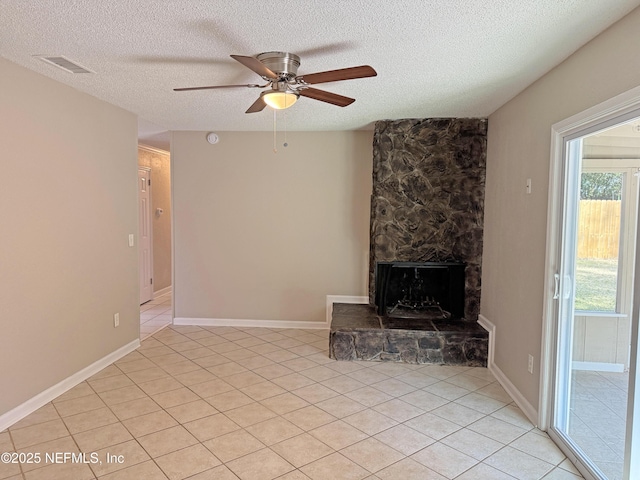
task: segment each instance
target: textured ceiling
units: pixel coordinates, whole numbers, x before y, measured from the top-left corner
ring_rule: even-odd
[[[367,64],[377,69],[378,77],[316,85],[329,91],[358,99],[345,109],[305,98],[284,113],[278,112],[278,126],[286,124],[289,130],[336,130],[370,128],[375,120],[403,118],[487,116],[603,30],[640,4],[640,0],[396,0],[386,2],[355,0],[205,1],[81,0],[0,0],[0,56],[139,115],[142,134],[160,136],[163,130],[262,131],[273,129],[273,112],[269,109],[253,114],[244,113],[261,91],[244,88],[175,93],[172,88],[221,84],[261,83],[260,77],[230,58],[229,54],[252,55],[273,50],[293,52],[301,57],[300,74]],[[64,55],[96,73],[73,75],[34,58],[33,55]]]

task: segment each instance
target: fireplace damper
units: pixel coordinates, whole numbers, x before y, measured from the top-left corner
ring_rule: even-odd
[[[435,320],[464,319],[465,264],[454,262],[377,262],[375,273],[375,301],[378,315],[391,318]]]

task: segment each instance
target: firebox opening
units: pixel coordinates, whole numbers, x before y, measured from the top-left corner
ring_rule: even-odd
[[[394,318],[424,320],[437,320],[464,319],[465,264],[453,262],[378,262],[376,266],[375,283],[375,299],[378,315]]]

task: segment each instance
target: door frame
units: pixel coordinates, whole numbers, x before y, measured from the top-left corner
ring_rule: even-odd
[[[150,167],[138,165],[138,180],[141,171],[145,171],[147,174],[149,182],[147,186],[149,194],[149,201],[147,207],[147,229],[149,233],[149,270],[150,278],[154,279],[153,262],[153,222],[152,218],[153,213],[152,198],[151,174],[152,170]],[[139,218],[138,225],[138,252],[140,252],[141,243],[140,226],[142,219]],[[154,299],[154,288],[152,282],[149,287],[150,289],[150,301]],[[142,260],[140,253],[138,253],[138,268],[140,271],[140,264]],[[140,197],[138,198],[138,203],[140,204]],[[140,212],[140,206],[138,204],[139,210]]]
[[[627,115],[630,119],[638,115],[640,107],[640,87],[636,87],[557,123],[551,126],[551,141],[546,244],[542,336],[538,425],[541,430],[548,431],[551,426],[551,418],[554,390],[555,350],[556,342],[558,302],[554,299],[556,288],[554,275],[560,271],[562,223],[564,207],[564,155],[565,141],[573,136],[582,136],[605,127],[608,121],[613,124],[622,122]],[[638,333],[636,323],[632,321],[632,344],[637,345]],[[587,473],[583,465],[572,455],[565,452],[583,474]],[[630,389],[634,387],[637,371],[635,375],[630,374]],[[632,318],[637,318],[639,312],[635,310]],[[640,400],[640,394],[636,399],[637,404]],[[637,253],[636,262],[640,261]],[[640,240],[636,246],[640,248]],[[637,301],[640,296],[635,295]]]

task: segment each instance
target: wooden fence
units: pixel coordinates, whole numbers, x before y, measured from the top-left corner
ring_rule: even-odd
[[[578,258],[599,258],[604,259],[617,258],[620,238],[621,200],[581,200],[579,208],[578,243]]]

